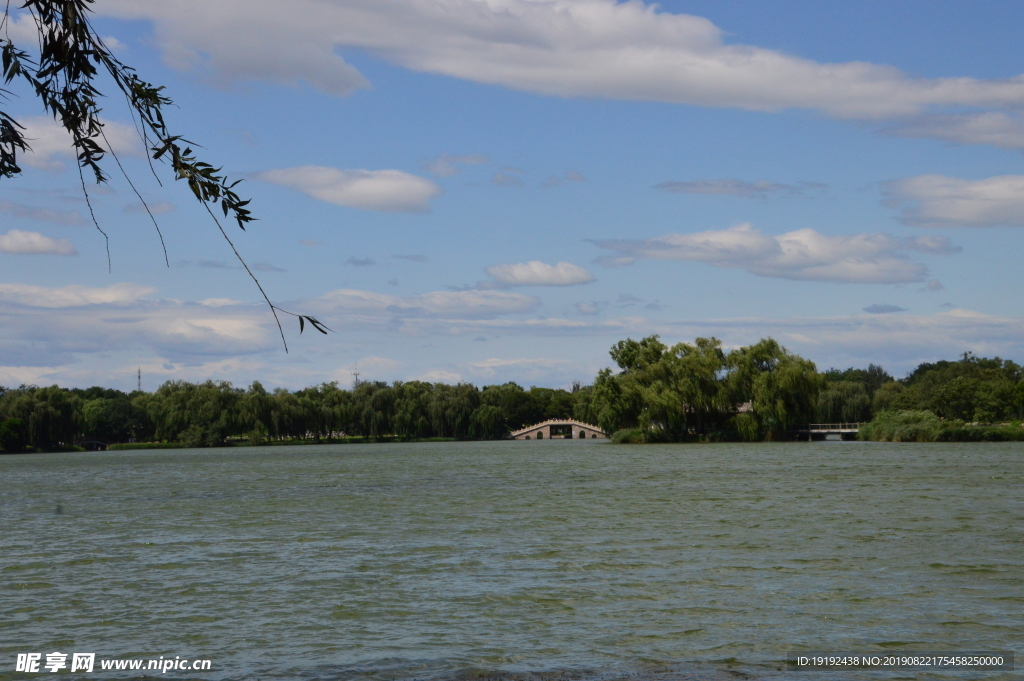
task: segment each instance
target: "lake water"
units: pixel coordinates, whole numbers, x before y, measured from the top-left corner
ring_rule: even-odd
[[[989,673],[854,672],[836,676],[784,668],[788,650],[1016,650],[1020,670],[1024,647],[1024,445],[1010,444],[895,444],[830,442],[741,445],[621,446],[589,441],[387,444],[0,456],[0,679],[69,678],[68,672],[32,676],[13,672],[17,652],[96,652],[97,658],[178,656],[213,660],[212,672],[154,674],[165,679],[472,679],[609,679],[632,675],[664,679],[787,678],[1024,678],[1021,671]],[[99,670],[80,678],[115,677]]]

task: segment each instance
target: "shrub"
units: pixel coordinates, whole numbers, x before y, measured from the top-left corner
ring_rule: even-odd
[[[735,436],[741,441],[750,442],[758,441],[762,439],[762,435],[760,425],[755,417],[750,414],[744,413],[737,415],[730,420],[729,424],[735,432]]]
[[[904,411],[885,411],[876,415],[872,421],[861,427],[859,437],[863,440],[902,442],[933,442],[937,441],[944,424],[931,411],[908,410]]]
[[[880,412],[872,421],[861,428],[860,439],[865,440],[903,442],[997,442],[1024,441],[1024,429],[1019,422],[996,425],[970,425],[958,420],[942,421],[930,411],[907,410]]]
[[[995,442],[1024,441],[1024,429],[1018,424],[973,426],[956,423],[945,427],[939,434],[938,441],[949,442]]]
[[[611,438],[612,443],[617,444],[645,444],[649,442],[648,435],[645,430],[637,428],[619,430],[614,433]]]

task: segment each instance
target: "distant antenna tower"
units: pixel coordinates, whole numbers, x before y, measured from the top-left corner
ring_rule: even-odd
[[[360,373],[358,372],[352,372],[352,373],[354,377],[354,386],[357,387],[361,384],[359,379]]]
[[[138,391],[141,391],[141,365],[138,369],[137,380],[137,387]]]

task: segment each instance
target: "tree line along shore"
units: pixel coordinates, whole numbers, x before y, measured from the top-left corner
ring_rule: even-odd
[[[907,442],[1024,440],[1024,369],[1012,361],[965,354],[958,360],[923,363],[899,381],[879,366],[819,372],[813,364],[770,339],[729,351],[715,338],[667,346],[657,336],[617,342],[609,351],[618,369],[601,370],[591,385],[574,384],[571,390],[532,387],[527,390],[515,383],[491,385],[364,381],[344,390],[334,381],[292,392],[282,388],[269,392],[258,381],[243,389],[224,381],[196,383],[169,380],[154,392],[26,386],[0,389],[0,449],[6,453],[78,450],[101,444],[114,449],[397,440],[487,440],[508,438],[510,432],[547,419],[574,419],[599,426],[618,443],[696,442],[790,440],[801,426],[811,423],[861,423],[860,439]]]

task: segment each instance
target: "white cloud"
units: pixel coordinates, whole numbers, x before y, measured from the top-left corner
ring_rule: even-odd
[[[762,317],[666,321],[627,316],[599,321],[511,316],[530,308],[500,292],[442,293],[449,301],[439,303],[433,294],[400,298],[356,291],[333,292],[322,299],[296,301],[292,309],[310,311],[335,329],[346,329],[344,337],[298,337],[296,327],[286,328],[291,342],[304,345],[311,355],[284,355],[272,320],[263,306],[208,299],[201,304],[148,298],[149,289],[128,283],[104,289],[49,288],[12,284],[0,286],[0,384],[55,382],[65,385],[116,384],[133,387],[136,367],[142,365],[144,386],[150,390],[165,379],[204,380],[211,377],[240,382],[259,378],[266,386],[285,385],[295,388],[322,382],[325,375],[349,384],[354,369],[370,379],[419,377],[450,382],[469,379],[475,382],[536,381],[541,385],[591,379],[598,368],[608,363],[606,348],[616,340],[658,333],[668,342],[713,335],[732,348],[770,336],[821,366],[864,366],[873,361],[896,373],[924,361],[955,358],[966,350],[985,356],[1017,357],[1024,353],[1024,319],[992,316],[959,309],[936,315],[876,314],[783,318]],[[495,342],[473,345],[473,350],[488,350],[485,356],[450,357],[432,349],[425,364],[415,351],[424,336],[438,337],[438,347],[460,337],[454,348],[483,333]],[[493,302],[489,314],[481,314],[471,301],[480,296]],[[389,351],[380,346],[381,333],[387,333]],[[389,357],[403,356],[401,365]]]
[[[345,330],[341,336],[299,336],[295,320],[283,320],[293,353],[284,355],[273,320],[263,305],[220,299],[186,302],[146,297],[153,289],[132,284],[92,289],[84,287],[38,287],[21,284],[0,285],[0,384],[45,381],[69,385],[113,384],[123,388],[134,386],[134,371],[141,364],[146,390],[167,379],[202,380],[221,377],[237,383],[257,379],[269,387],[282,384],[295,388],[322,382],[325,375],[349,384],[354,369],[370,379],[409,378],[444,367],[416,361],[419,337],[438,336],[445,345],[458,336],[469,338],[483,334],[493,337],[621,336],[626,330],[620,320],[593,326],[559,319],[521,319],[540,303],[534,298],[507,292],[436,292],[402,298],[357,291],[332,292],[323,298],[291,301],[288,308],[314,314],[333,328]],[[402,365],[390,360],[381,347],[382,334],[386,334],[390,345],[405,343]],[[470,377],[478,373],[468,368],[452,370]],[[513,366],[502,374],[515,379]],[[364,357],[352,365],[352,357]]]
[[[24,127],[23,134],[31,150],[19,158],[27,165],[39,170],[58,171],[65,169],[66,161],[73,161],[76,156],[71,137],[63,127],[52,118],[47,115],[18,120]],[[103,120],[106,141],[101,138],[96,142],[105,148],[109,147],[115,154],[129,156],[142,156],[144,151],[134,126],[117,122]]]
[[[938,175],[924,175],[886,183],[884,204],[894,208],[902,207],[900,220],[903,224],[926,227],[953,227],[1024,226],[1024,176],[1018,175],[999,176],[978,180],[968,180]]]
[[[931,114],[912,118],[885,128],[881,132],[889,135],[912,138],[929,138],[943,140],[955,144],[972,144],[989,145],[1009,149],[1024,150],[1024,121],[1017,115],[1012,116],[1002,112],[984,112],[965,114]]]
[[[586,178],[579,172],[573,170],[569,170],[564,173],[564,176],[560,177],[555,175],[550,176],[544,180],[541,184],[542,187],[547,188],[557,187],[567,182],[573,182],[575,183],[586,182]]]
[[[213,358],[237,358],[245,355],[281,347],[272,320],[259,305],[227,305],[216,306],[146,298],[155,289],[130,283],[122,283],[100,288],[80,286],[46,287],[17,284],[0,284],[0,314],[6,321],[0,325],[0,355],[9,366],[67,366],[83,359],[94,366],[108,358],[124,357],[123,353],[140,352],[150,358],[155,355],[194,367]]]
[[[901,283],[925,281],[927,268],[908,259],[907,252],[920,252],[932,254],[949,254],[959,251],[945,237],[921,237],[902,239],[883,234],[861,234],[850,236],[828,236],[811,229],[800,229],[777,236],[764,235],[745,222],[729,229],[687,234],[672,234],[648,240],[593,240],[594,244],[617,253],[599,258],[598,262],[611,266],[629,265],[639,258],[647,258],[703,262],[725,268],[739,268],[759,276],[796,280],[853,283]]]
[[[823,188],[821,184],[804,182],[797,185],[774,183],[762,180],[752,182],[739,180],[734,178],[726,178],[717,180],[671,181],[662,182],[654,187],[664,192],[711,195],[724,195],[754,198],[763,198],[770,193],[800,194],[809,188]]]
[[[454,155],[443,154],[424,164],[423,169],[430,173],[440,177],[451,177],[457,175],[459,171],[458,165],[464,164],[469,165],[481,165],[488,162],[488,156],[476,154],[472,155]]]
[[[576,304],[576,308],[579,313],[585,315],[596,315],[601,313],[601,311],[607,307],[607,303],[602,301],[594,301],[588,302],[582,301]]]
[[[530,261],[526,263],[508,264],[500,264],[486,268],[486,273],[501,284],[509,286],[564,286],[582,284],[594,281],[595,277],[588,271],[576,265],[562,261],[552,265],[537,261]]]
[[[238,301],[232,299],[222,298],[210,298],[198,301],[200,305],[211,307],[222,307],[242,304]]]
[[[80,214],[74,211],[59,211],[47,208],[41,208],[5,201],[0,201],[0,212],[6,213],[15,217],[22,218],[68,226],[78,225],[84,222]]]
[[[595,322],[559,318],[495,319],[432,319],[425,317],[403,320],[404,324],[401,328],[402,332],[418,335],[477,335],[481,333],[499,334],[503,336],[544,337],[593,336],[616,337],[631,333],[639,333],[651,327],[644,318],[632,317],[623,317]]]
[[[462,374],[450,370],[442,369],[432,369],[424,373],[417,375],[413,380],[436,383],[457,384],[463,381]]]
[[[392,212],[425,213],[429,211],[429,201],[444,193],[439,186],[427,179],[397,170],[346,170],[316,166],[297,167],[264,171],[255,175],[259,180],[291,188],[317,199],[339,205],[369,210]]]
[[[888,314],[907,311],[906,309],[899,306],[888,304],[874,304],[863,308],[864,312],[871,314]]]
[[[107,287],[95,288],[78,285],[72,285],[61,287],[46,287],[23,284],[0,284],[0,300],[28,306],[44,308],[62,308],[104,304],[122,304],[136,302],[141,298],[155,292],[155,288],[128,283],[119,283]]]
[[[514,374],[521,380],[542,380],[553,372],[563,371],[567,368],[573,366],[574,362],[566,360],[542,358],[530,358],[510,359],[492,358],[485,360],[465,363],[459,366],[464,368],[476,378],[491,379],[498,375]]]
[[[1024,103],[1024,79],[913,78],[890,66],[861,62],[823,63],[749,45],[725,43],[722,30],[705,18],[662,11],[639,0],[622,3],[611,0],[315,0],[168,0],[158,3],[140,3],[134,0],[107,0],[101,10],[109,16],[151,19],[166,61],[181,70],[205,66],[220,78],[302,82],[342,96],[367,85],[364,78],[338,56],[338,48],[362,49],[410,69],[560,97],[600,97],[772,111],[794,107],[815,110],[843,118],[875,119],[916,114],[933,107],[964,106],[999,107]]]
[[[31,52],[37,51],[40,36],[36,21],[30,12],[19,12],[9,7],[7,21],[4,27],[6,37],[13,41],[18,48]],[[115,52],[120,52],[128,48],[116,38],[112,36],[106,36],[101,39],[109,49]]]
[[[6,36],[21,49],[28,51],[38,49],[38,42],[40,35],[34,19],[29,12],[16,12],[8,10],[10,14],[9,20],[5,28]]]
[[[9,254],[52,255],[73,256],[79,254],[68,239],[54,239],[36,232],[13,229],[0,236],[0,252]]]
[[[497,186],[510,187],[522,187],[524,183],[521,178],[513,174],[501,172],[495,172],[490,181]]]
[[[101,39],[111,52],[118,53],[126,51],[129,47],[113,36],[106,36]]]
[[[573,380],[590,381],[599,368],[598,362],[581,362],[576,359],[570,360],[542,358],[530,358],[514,359],[492,358],[479,361],[457,362],[431,368],[414,376],[414,380],[420,380],[452,384],[465,381],[479,385],[500,384],[511,381],[524,386],[533,385],[561,385],[567,388]]]
[[[502,315],[519,314],[532,311],[540,304],[537,298],[514,293],[497,291],[437,291],[406,297],[349,289],[343,289],[326,293],[321,299],[339,313],[358,313],[375,316],[420,317],[436,317],[454,319],[466,319],[491,318]]]
[[[291,84],[303,83],[330,94],[344,96],[369,86],[367,80],[335,52],[340,43],[336,28],[324,23],[336,16],[336,9],[315,0],[271,2],[254,2],[239,0],[212,3],[168,0],[146,7],[129,0],[125,2],[105,2],[98,10],[107,15],[154,19],[156,36],[166,63],[179,70],[201,69],[218,82],[254,80]],[[359,30],[354,23],[346,28]]]
[[[49,377],[60,371],[60,367],[46,366],[0,366],[0,385],[36,385],[53,383]]]
[[[661,324],[654,327],[667,339],[686,339],[712,335],[722,339],[727,346],[747,345],[769,335],[790,349],[817,362],[819,366],[866,366],[869,362],[880,363],[891,371],[908,370],[920,363],[955,358],[967,350],[982,356],[1019,357],[1024,351],[1024,319],[992,316],[961,309],[952,309],[947,312],[931,315],[899,314],[873,314],[795,318],[753,318],[683,321]]]

